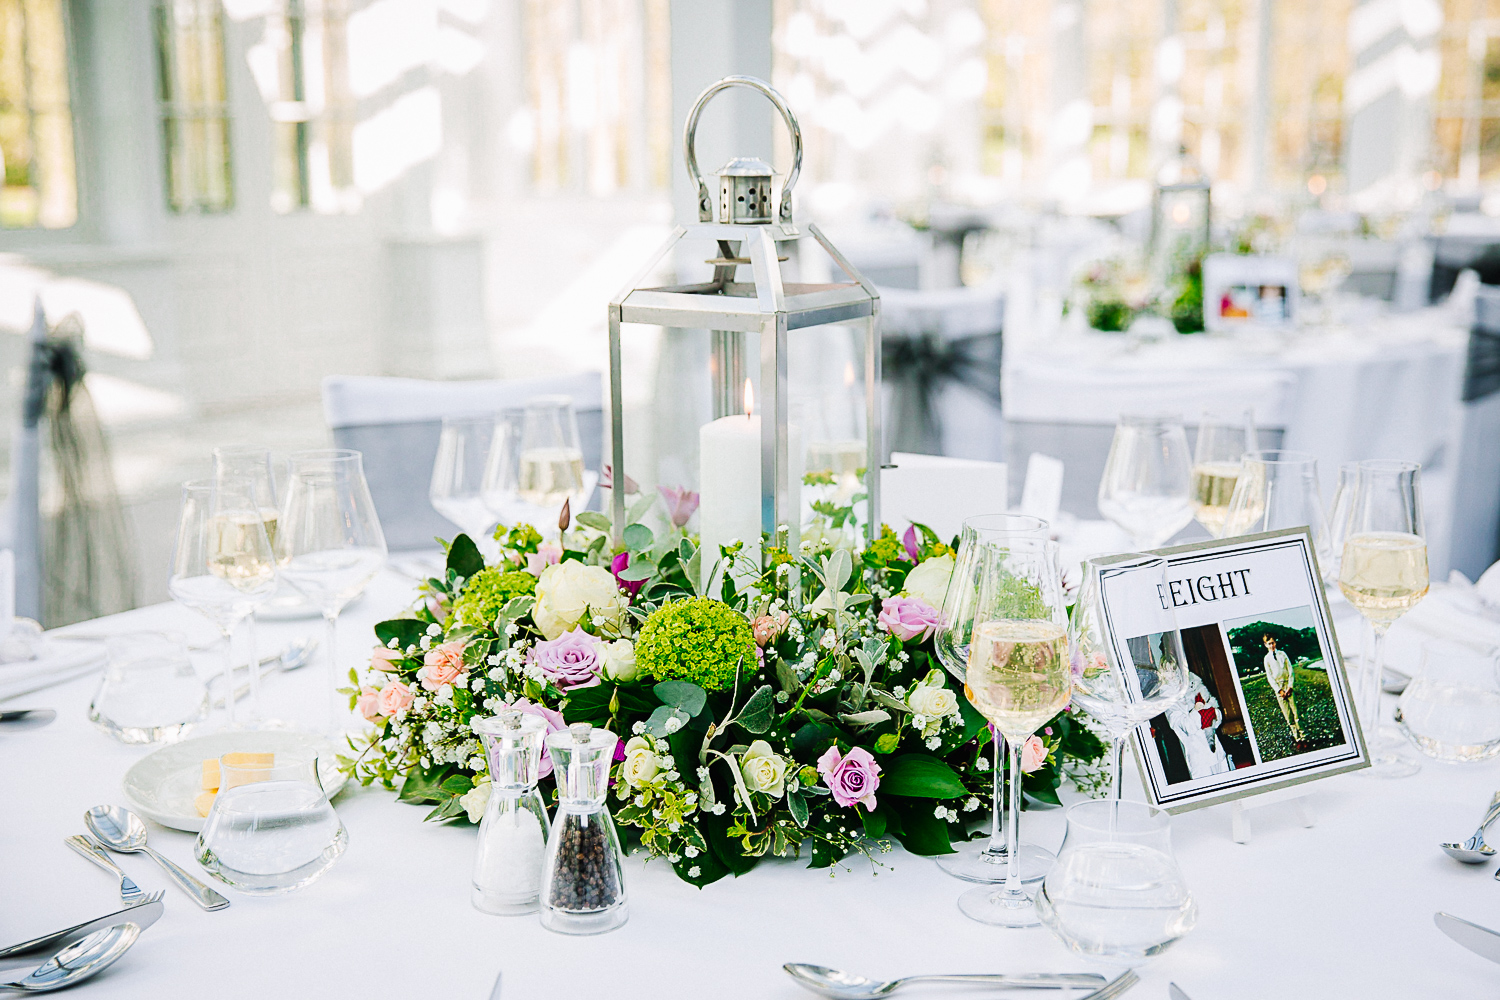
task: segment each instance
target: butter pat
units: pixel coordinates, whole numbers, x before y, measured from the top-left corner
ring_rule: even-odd
[[[210,812],[216,793],[212,791],[205,791],[196,796],[195,801],[195,810],[200,817],[206,817]]]
[[[269,768],[274,766],[275,754],[271,752],[258,753],[244,752],[233,752],[222,755],[223,761],[233,767],[258,767]]]
[[[212,792],[218,790],[220,783],[220,763],[218,759],[204,759],[202,763],[202,773],[201,786],[203,790]]]

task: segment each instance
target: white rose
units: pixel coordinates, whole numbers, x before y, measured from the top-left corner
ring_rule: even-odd
[[[954,566],[954,559],[950,554],[924,560],[907,575],[905,582],[905,591],[908,596],[920,598],[935,609],[942,609],[945,595]]]
[[[774,752],[768,742],[760,739],[752,742],[741,760],[740,767],[744,783],[750,791],[763,793],[775,798],[780,798],[784,792],[786,761]]]
[[[627,603],[611,572],[601,567],[586,565],[576,560],[568,560],[545,568],[537,581],[532,617],[540,631],[549,640],[577,627],[588,612],[596,622],[618,625],[623,618]]]
[[[919,685],[910,692],[908,703],[914,713],[936,719],[947,717],[958,711],[958,701],[953,691],[945,687]]]
[[[466,811],[470,823],[478,823],[483,817],[491,792],[491,785],[489,780],[486,776],[481,782],[459,798],[459,803]]]
[[[628,682],[634,680],[638,673],[632,640],[620,639],[615,641],[601,643],[601,651],[604,659],[603,674],[607,679],[617,682]]]
[[[661,761],[656,754],[650,741],[642,736],[634,736],[626,744],[624,750],[624,759],[621,765],[621,776],[628,786],[639,788],[652,779],[660,770]]]

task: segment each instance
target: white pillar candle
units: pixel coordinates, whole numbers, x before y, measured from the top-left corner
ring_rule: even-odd
[[[700,499],[699,516],[701,551],[700,576],[706,586],[719,556],[719,547],[738,539],[745,543],[741,553],[757,564],[761,553],[761,415],[736,414],[714,420],[700,428]],[[799,428],[788,425],[788,465],[791,498],[786,510],[788,516],[797,517],[800,510],[800,489],[803,467]],[[742,585],[751,575],[738,572],[735,576]]]

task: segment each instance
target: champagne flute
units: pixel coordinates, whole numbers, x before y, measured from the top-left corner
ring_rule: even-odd
[[[274,550],[279,509],[269,449],[252,446],[235,445],[216,447],[213,452],[214,481],[219,483],[229,479],[239,479],[248,484],[251,500],[264,526],[268,541]],[[245,618],[245,632],[249,655],[247,714],[252,722],[260,720],[262,715],[258,645],[256,631],[256,613],[252,613]],[[226,693],[226,699],[234,697],[232,689]]]
[[[1417,604],[1429,589],[1428,565],[1420,495],[1419,464],[1377,460],[1360,462],[1346,520],[1339,583],[1343,596],[1366,619],[1373,634],[1372,655],[1365,671],[1364,710],[1360,713],[1372,763],[1369,774],[1390,779],[1412,775],[1421,766],[1401,751],[1405,745],[1393,730],[1382,733],[1380,725],[1381,680],[1384,667],[1385,638],[1391,624]]]
[[[429,487],[429,498],[434,508],[478,544],[484,546],[496,519],[485,497],[485,476],[497,424],[495,415],[479,417],[448,417],[443,419],[441,433]]]
[[[954,678],[964,681],[974,620],[974,607],[978,594],[975,584],[980,554],[986,544],[1012,537],[1047,539],[1050,530],[1046,521],[1029,515],[1011,514],[992,514],[970,517],[962,523],[956,563],[944,601],[934,645],[939,659]],[[986,842],[974,841],[958,846],[954,854],[939,856],[935,861],[944,872],[967,881],[989,883],[1004,881],[1008,856],[1002,806],[1004,742],[992,726],[992,801],[990,834]],[[1055,859],[1052,853],[1036,844],[1020,843],[1021,881],[1035,882],[1043,878]]]
[[[169,593],[179,603],[202,614],[219,629],[225,641],[223,672],[228,725],[236,726],[233,672],[232,636],[237,625],[252,613],[256,605],[275,591],[276,568],[272,550],[247,480],[227,478],[220,481],[197,481],[184,483],[176,541],[168,584]]]
[[[388,551],[362,469],[362,454],[351,450],[314,450],[293,453],[289,460],[289,478],[274,552],[284,578],[322,612],[327,628],[327,654],[325,660],[325,729],[337,730],[348,707],[338,704],[337,618],[344,607],[362,592],[383,566]]]
[[[1007,878],[1001,886],[979,886],[959,896],[959,910],[979,922],[1009,928],[1035,927],[1038,922],[1033,898],[1020,877],[1018,833],[1021,789],[1021,745],[1070,701],[1071,685],[1066,616],[1056,542],[1016,536],[984,545],[972,583],[977,588],[964,691],[971,703],[1008,741],[1011,780],[1008,784]]]
[[[1158,715],[1184,697],[1190,683],[1174,610],[1153,599],[1155,595],[1166,591],[1168,560],[1139,553],[1086,560],[1084,576],[1070,625],[1072,645],[1073,701],[1097,720],[1110,738],[1111,799],[1122,799],[1122,752],[1126,736],[1142,723]],[[1110,595],[1112,616],[1133,637],[1122,646],[1104,624],[1104,598]]]
[[[1322,504],[1315,456],[1307,452],[1272,449],[1246,452],[1243,467],[1226,515],[1222,537],[1304,526],[1309,529],[1319,561],[1327,560],[1329,549],[1328,531]]]
[[[1098,508],[1103,516],[1129,534],[1136,549],[1158,548],[1193,520],[1192,463],[1181,418],[1174,416],[1150,415],[1122,415],[1117,424],[1098,492]]]
[[[1242,456],[1255,448],[1256,439],[1252,411],[1247,410],[1239,421],[1220,419],[1205,413],[1200,421],[1194,452],[1192,475],[1192,492],[1195,518],[1214,537],[1222,537],[1229,504],[1240,473]]]

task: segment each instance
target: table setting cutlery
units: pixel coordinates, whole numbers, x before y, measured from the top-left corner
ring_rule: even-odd
[[[78,941],[98,931],[128,922],[144,930],[160,918],[164,909],[162,901],[165,891],[157,891],[147,896],[140,902],[109,914],[49,934],[0,949],[0,960],[35,953],[50,947],[56,947]]]
[[[118,877],[120,894],[123,901],[128,904],[139,902],[143,896],[142,890],[109,857],[102,845],[84,835],[76,835],[65,838],[64,842],[71,849],[93,863]]]
[[[936,974],[909,976],[887,981],[876,980],[843,971],[809,963],[785,963],[782,968],[801,985],[816,993],[839,1000],[859,1000],[888,996],[904,986],[921,982],[941,982],[1016,988],[1044,988],[1103,987],[1106,983],[1105,976],[1094,973],[1062,974]]]
[[[289,644],[278,653],[261,659],[258,663],[259,675],[258,680],[262,682],[274,675],[298,670],[309,662],[318,645],[316,638],[305,637]],[[234,698],[237,702],[247,696],[251,690],[251,685],[248,681],[234,688]],[[220,709],[225,706],[225,697],[221,694],[214,699],[213,708]],[[214,687],[223,682],[221,675],[215,675],[210,681],[210,687]],[[249,667],[236,667],[236,673],[243,669],[248,673]]]
[[[0,984],[0,992],[31,993],[47,992],[71,986],[106,969],[124,955],[140,937],[143,927],[138,922],[126,921],[94,932],[79,940],[67,945],[22,979]]]
[[[1484,834],[1486,829],[1500,814],[1500,792],[1496,792],[1492,798],[1480,825],[1473,835],[1462,843],[1441,843],[1441,848],[1451,858],[1465,864],[1478,864],[1489,860],[1497,853],[1496,849],[1485,843]]]
[[[1434,914],[1434,921],[1439,930],[1463,947],[1480,956],[1493,962],[1500,963],[1500,933],[1469,921],[1441,911]]]
[[[1168,992],[1169,1000],[1192,1000],[1184,991],[1174,983],[1168,983]]]
[[[57,714],[55,709],[15,709],[11,710],[0,711],[0,727],[4,727],[4,731],[20,731],[44,727],[54,721]]]
[[[147,845],[148,834],[145,822],[130,810],[117,806],[94,806],[85,813],[85,821],[91,833],[109,849],[118,853],[144,853],[158,864],[186,894],[206,910],[217,910],[231,905],[229,900]]]

